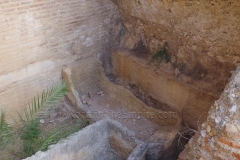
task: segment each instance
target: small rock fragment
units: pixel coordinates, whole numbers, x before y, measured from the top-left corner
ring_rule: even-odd
[[[208,133],[212,130],[210,125],[208,126],[207,127],[207,131]]]
[[[213,149],[215,146],[215,141],[213,137],[212,137],[210,141],[210,145]]]
[[[86,99],[86,95],[82,95],[84,96],[81,96],[82,100],[85,100]]]
[[[212,131],[211,131],[207,134],[209,134],[209,136],[213,137],[214,136],[214,132]]]
[[[45,120],[41,119],[39,122],[42,124],[46,123],[45,122]]]
[[[49,123],[54,123],[54,120],[50,120]]]
[[[85,99],[81,102],[84,104],[88,103],[87,102]]]
[[[237,133],[238,132],[238,128],[233,124],[229,123],[227,123],[225,127],[225,131],[228,133]]]
[[[215,119],[215,121],[217,124],[221,122],[221,117],[219,116],[218,115]]]
[[[229,112],[236,112],[237,108],[236,104],[235,106],[234,104],[229,110]]]
[[[100,95],[104,93],[103,91],[96,92],[98,93],[96,94]]]
[[[94,94],[92,92],[88,92],[88,95],[90,99],[94,98]]]
[[[202,137],[206,137],[206,130],[203,130],[200,132]]]
[[[175,70],[175,76],[178,76],[180,73],[179,69],[177,67]]]
[[[202,142],[201,141],[201,137],[199,135],[199,139],[198,137],[197,141],[200,145]]]
[[[218,131],[216,129],[212,129],[212,131],[215,137],[217,135]]]
[[[172,56],[171,58],[171,62],[174,63],[178,60],[177,59],[176,56]]]

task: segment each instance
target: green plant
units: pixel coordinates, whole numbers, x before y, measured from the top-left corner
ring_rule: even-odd
[[[69,90],[69,85],[66,83],[64,81],[53,86],[49,89],[47,91],[43,91],[41,95],[41,96],[34,97],[32,102],[27,106],[29,107],[24,107],[24,116],[21,116],[19,112],[18,114],[19,118],[23,125],[24,124],[27,122],[31,122],[30,121],[35,118],[46,114],[50,108],[62,98]],[[18,127],[19,125],[16,120],[14,121],[17,123]]]
[[[0,147],[6,145],[12,138],[13,145],[8,148],[4,148],[9,153],[3,153],[6,155],[7,159],[11,158],[16,159],[22,159],[30,156],[41,150],[42,151],[47,150],[49,145],[57,143],[60,139],[65,138],[71,134],[79,130],[89,124],[88,120],[84,121],[81,119],[79,119],[73,123],[70,121],[63,125],[58,126],[54,128],[49,131],[48,129],[45,130],[43,125],[40,124],[40,119],[47,116],[53,107],[69,90],[69,84],[62,82],[53,86],[42,93],[41,96],[34,97],[32,102],[25,106],[23,110],[24,112],[23,116],[17,112],[20,123],[18,123],[16,119],[14,119],[18,127],[15,129],[8,124],[5,119],[5,112],[1,111],[0,124]],[[1,155],[1,149],[0,153]]]
[[[81,125],[82,120],[78,120],[74,123],[72,123],[58,127],[54,129],[49,133],[47,133],[43,136],[39,146],[38,149],[39,150],[43,151],[47,150],[48,146],[54,144],[55,144],[60,140],[67,137],[73,133],[74,133],[80,130],[82,125],[82,123]]]
[[[162,48],[159,44],[159,46],[157,50],[153,56],[152,54],[152,60],[149,62],[152,62],[156,65],[160,65],[160,64],[163,60],[164,58],[167,63],[170,62],[171,62],[171,57],[169,53],[168,52],[168,45],[166,42]]]
[[[48,149],[48,145],[49,146],[58,142],[61,138],[61,130],[57,130],[59,131],[52,132],[48,135],[46,135],[45,139],[41,142],[37,150],[39,150],[44,151]]]
[[[36,120],[32,120],[27,127],[21,134],[21,135],[23,142],[23,149],[20,155],[21,158],[25,158],[30,156],[34,154],[38,151],[46,151],[50,145],[55,144],[60,140],[67,137],[73,133],[78,131],[82,128],[80,127],[86,127],[81,123],[84,122],[80,119],[81,120],[78,120],[74,123],[68,123],[64,125],[54,128],[48,132],[41,130],[39,123],[40,122]]]
[[[49,89],[47,91],[43,91],[41,95],[41,96],[34,97],[32,103],[29,104],[28,107],[24,107],[24,116],[21,116],[19,112],[18,114],[19,118],[22,124],[23,125],[19,125],[15,119],[15,121],[19,127],[20,129],[20,136],[23,141],[23,157],[27,157],[35,153],[40,149],[42,148],[38,148],[38,145],[42,145],[43,141],[40,136],[41,136],[42,131],[40,127],[39,116],[42,116],[47,114],[50,108],[62,98],[69,90],[68,91],[68,86],[66,83],[62,82],[53,86]],[[56,133],[55,133],[52,135],[49,136],[53,138]],[[47,143],[45,143],[45,147]]]
[[[1,110],[0,119],[0,149],[4,148],[11,140],[11,139],[13,135],[13,129],[6,121],[6,115],[5,111]]]
[[[85,120],[85,126],[87,126],[91,123],[90,122],[89,120]]]
[[[40,128],[40,124],[38,119],[33,119],[35,120],[31,120],[28,124],[25,125],[21,134],[21,138],[23,141],[23,151],[26,156],[29,156],[35,153],[36,151],[34,146],[40,139],[41,132],[42,132]]]

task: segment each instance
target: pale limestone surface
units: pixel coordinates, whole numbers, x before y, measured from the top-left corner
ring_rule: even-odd
[[[111,97],[115,99],[116,103],[121,103],[125,107],[131,111],[131,112],[139,114],[152,122],[162,126],[169,126],[173,127],[175,126],[179,126],[181,122],[181,119],[178,112],[176,114],[176,118],[161,118],[157,115],[162,110],[150,107],[141,101],[141,100],[134,96],[132,92],[125,88],[121,86],[112,83],[106,76],[101,65],[101,61],[96,58],[89,58],[84,60],[83,60],[76,64],[70,65],[63,69],[63,74],[64,80],[70,83],[71,90],[68,96],[71,101],[78,109],[83,111],[89,114],[89,108],[83,105],[79,97],[85,94],[85,95],[89,92],[98,90],[99,89],[103,91]],[[149,113],[154,113],[156,116],[150,116]]]
[[[78,159],[85,160],[98,160],[113,159],[117,157],[121,159],[136,160],[145,160],[146,148],[146,144],[135,138],[135,134],[127,128],[122,126],[121,124],[116,121],[109,119],[104,119],[93,124],[79,131],[68,137],[68,139],[62,141],[57,144],[52,145],[48,151],[44,152],[39,151],[34,155],[24,160],[74,160]]]
[[[179,82],[176,77],[165,73],[161,71],[156,71],[152,68],[147,65],[147,61],[144,60],[132,55],[126,51],[117,51],[112,54],[113,66],[114,73],[118,76],[122,78],[130,83],[135,85],[139,87],[144,91],[149,93],[152,97],[160,102],[167,104],[174,110],[181,114],[182,119],[185,125],[187,125],[193,128],[197,128],[197,124],[206,119],[207,118],[207,114],[211,106],[217,98],[217,96],[205,91],[198,88],[192,85],[186,84]]]

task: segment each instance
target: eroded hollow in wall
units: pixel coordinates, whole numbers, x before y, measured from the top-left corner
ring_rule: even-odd
[[[163,62],[159,67],[150,64],[147,54],[141,54],[142,49],[129,50],[119,49],[112,53],[113,74],[107,76],[114,84],[120,85],[129,90],[139,99],[149,106],[153,108],[165,111],[176,111],[181,117],[182,123],[177,136],[173,140],[170,147],[175,153],[167,152],[163,158],[171,156],[176,158],[190,138],[195,134],[199,127],[207,118],[209,109],[219,97],[229,77],[219,77],[219,82],[211,82],[207,83],[201,80],[209,73],[201,64],[196,64],[193,68],[190,75],[190,71],[185,71],[185,75],[179,76],[180,71],[175,69],[172,73],[171,68],[177,67],[170,63]],[[143,51],[147,53],[147,50]],[[165,70],[162,68],[168,68]],[[229,75],[230,77],[230,70]]]
[[[178,81],[178,77],[170,73],[164,72],[162,70],[148,64],[148,61],[142,58],[139,58],[135,55],[128,51],[124,50],[120,50],[112,53],[113,72],[116,77],[116,83],[126,85],[126,87],[134,93],[134,95],[144,101],[145,103],[154,108],[168,110],[173,110],[181,114],[183,123],[187,124],[190,127],[196,129],[198,124],[202,121],[206,119],[209,109],[214,102],[218,98],[218,94],[217,96],[196,87]]]

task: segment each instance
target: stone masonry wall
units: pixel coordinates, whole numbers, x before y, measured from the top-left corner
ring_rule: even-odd
[[[109,0],[73,0],[69,1],[63,0],[0,0],[0,98],[0,107],[7,111],[7,115],[14,115],[17,111],[21,112],[23,105],[27,103],[35,95],[42,92],[42,90],[61,79],[61,71],[64,65],[75,63],[75,62],[90,56],[97,56],[104,60],[110,49],[110,46],[116,46],[118,43],[117,39],[121,28],[121,23],[116,5]]]
[[[219,100],[215,102],[210,111],[208,118],[206,122],[199,126],[199,130],[192,139],[191,138],[184,151],[180,155],[179,160],[211,160],[215,159],[228,160],[240,160],[240,102],[239,98],[240,94],[240,67],[238,67],[236,71],[232,72],[232,77],[226,87]]]

